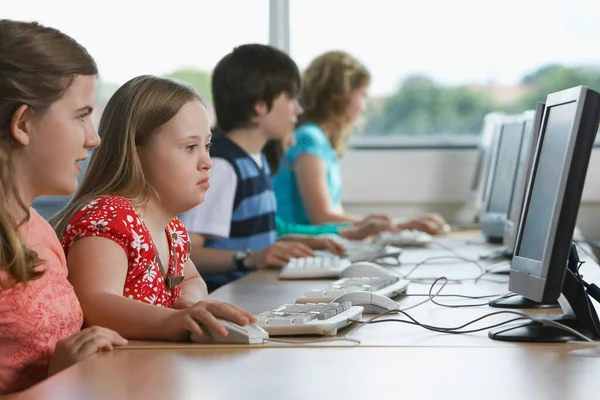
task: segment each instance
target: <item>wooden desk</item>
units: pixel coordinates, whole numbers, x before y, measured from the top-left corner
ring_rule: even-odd
[[[345,341],[283,344],[273,343],[262,346],[224,345],[199,345],[182,343],[132,342],[131,346],[95,356],[62,372],[15,398],[18,399],[194,399],[198,398],[233,399],[309,399],[314,397],[337,399],[395,398],[426,399],[482,399],[573,400],[594,398],[600,389],[600,359],[566,355],[571,350],[588,346],[588,344],[529,344],[501,342],[488,339],[487,332],[465,335],[442,334],[399,323],[389,322],[365,326],[355,333],[356,324],[340,333],[338,337],[348,334],[361,341],[360,345]],[[256,313],[290,302],[317,285],[325,285],[326,281],[280,281],[276,271],[262,271],[250,275],[215,292],[214,298],[234,303]],[[472,259],[491,246],[466,245],[463,238],[454,236],[431,248],[406,250],[401,259],[402,265],[394,268],[404,274],[426,257],[456,254]],[[417,319],[437,326],[455,326],[498,309],[479,307],[452,309],[428,303],[408,312]],[[411,277],[444,276],[451,278],[472,278],[480,274],[477,267],[454,259],[434,260],[418,268]],[[496,276],[502,283],[483,281],[448,285],[443,293],[468,294],[501,294],[507,291],[507,276]],[[589,281],[600,282],[600,267],[589,259],[582,269]],[[411,283],[408,294],[427,293],[429,285]],[[419,301],[425,297],[407,297],[399,299],[404,307]],[[468,303],[474,301],[439,298],[439,302]],[[559,311],[545,311],[535,315],[553,314]],[[508,318],[496,317],[496,321]]]
[[[431,332],[419,327],[400,323],[389,322],[365,326],[355,333],[350,333],[356,326],[344,330],[337,334],[340,338],[349,334],[353,338],[360,340],[362,346],[438,346],[519,347],[524,344],[496,341],[488,338],[487,331],[462,335],[456,335]],[[240,305],[254,313],[258,313],[286,303],[292,303],[305,292],[311,289],[326,285],[328,281],[319,280],[305,281],[279,281],[277,271],[261,271],[248,276],[220,289],[213,294],[214,298]],[[401,274],[406,274],[418,263],[428,258],[444,256],[460,256],[474,261],[481,254],[496,246],[467,244],[463,238],[449,237],[441,240],[439,244],[423,249],[406,249],[401,258],[402,265],[398,267],[391,267]],[[424,323],[442,327],[452,327],[457,326],[487,314],[504,310],[485,305],[477,307],[457,308],[441,307],[430,302],[408,311],[411,316]],[[475,278],[481,273],[477,265],[458,259],[447,258],[434,260],[420,266],[409,276],[413,278],[446,276],[451,279],[464,279]],[[469,281],[458,284],[448,284],[440,294],[485,295],[501,295],[508,292],[508,275],[490,275],[485,277],[499,282],[482,281]],[[581,270],[589,281],[600,282],[600,269],[596,263],[584,254],[579,255],[586,261]],[[444,304],[484,304],[487,300],[470,300],[444,297],[440,297],[435,300]],[[488,318],[474,326],[483,327],[515,318],[515,315],[506,314]],[[431,285],[414,282],[408,288],[407,294],[427,294]],[[537,317],[556,315],[563,313],[559,308],[549,310],[520,310]],[[426,299],[426,297],[401,297],[397,299],[404,308]],[[341,341],[309,344],[302,343],[302,346],[355,346],[350,342]],[[483,266],[489,265],[498,261],[478,261]],[[386,319],[408,319],[401,316],[387,316]],[[364,315],[364,320],[373,315]],[[282,346],[274,343],[267,346]]]
[[[159,351],[145,350],[120,350],[96,356],[65,371],[16,397],[17,400],[45,399],[84,400],[225,399],[291,400],[322,399],[372,399],[395,398],[405,399],[548,400],[586,400],[594,398],[600,390],[600,358],[568,356],[564,348],[540,348],[533,345],[503,349],[493,348],[294,348],[253,350],[241,348],[229,350],[216,349]]]

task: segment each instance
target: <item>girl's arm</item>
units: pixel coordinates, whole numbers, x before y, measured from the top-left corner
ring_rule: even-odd
[[[84,319],[87,326],[97,325],[114,330],[127,339],[177,340],[183,332],[175,332],[165,322],[178,311],[144,303],[123,296],[123,290],[128,268],[128,260],[123,248],[113,241],[103,237],[84,237],[75,242],[69,251],[67,262],[69,269],[69,278],[75,290],[84,312]]]
[[[288,223],[286,222],[278,216],[276,218],[276,231],[279,238],[289,240],[293,240],[294,235],[304,235],[313,236],[330,233],[333,234],[338,234],[340,228],[346,227],[350,225],[349,223],[326,224],[322,225],[308,225]]]
[[[327,171],[325,161],[318,156],[308,153],[303,153],[297,157],[294,163],[294,170],[296,177],[297,186],[305,209],[312,224],[317,225],[336,223],[355,223],[360,221],[360,218],[344,214],[330,208],[330,196],[327,185]]]
[[[174,307],[176,309],[181,309],[186,308],[200,301],[208,299],[208,293],[206,284],[199,274],[193,262],[189,258],[184,265],[184,280],[181,285],[182,290],[180,298],[175,302]]]

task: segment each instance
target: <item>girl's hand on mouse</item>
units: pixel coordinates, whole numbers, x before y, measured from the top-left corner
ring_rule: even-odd
[[[210,335],[204,330],[209,330],[222,337],[226,337],[229,333],[226,329],[216,318],[221,318],[235,323],[244,326],[250,323],[256,322],[256,318],[249,312],[229,303],[211,300],[205,300],[197,303],[185,309],[175,311],[165,322],[165,326],[173,331],[171,336],[179,340],[185,340],[189,338],[191,333],[202,340],[211,341]]]

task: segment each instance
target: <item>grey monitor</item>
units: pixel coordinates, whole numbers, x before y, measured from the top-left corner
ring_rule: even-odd
[[[522,209],[513,258],[511,264],[509,290],[533,301],[544,303],[556,301],[560,295],[573,235],[584,183],[589,161],[600,119],[600,94],[581,86],[548,95],[537,147]]]
[[[504,114],[495,112],[488,114],[484,117],[480,140],[477,150],[477,159],[474,172],[472,177],[466,204],[459,212],[457,217],[458,223],[467,225],[475,223],[479,223],[479,217],[487,183],[488,173],[491,162],[491,152],[494,141],[494,137],[498,134],[501,124],[502,118]]]
[[[506,221],[515,179],[518,162],[521,151],[524,128],[526,121],[524,114],[505,116],[503,120],[500,132],[495,138],[492,156],[492,160],[481,215],[481,228],[484,235],[489,241],[500,242],[503,236],[505,220]]]
[[[533,159],[538,141],[542,118],[545,106],[543,102],[539,102],[535,111],[526,111],[526,122],[521,152],[517,169],[507,220],[504,226],[503,243],[506,254],[512,257],[516,236],[516,232],[521,214],[522,206],[528,182],[528,178],[531,172]]]

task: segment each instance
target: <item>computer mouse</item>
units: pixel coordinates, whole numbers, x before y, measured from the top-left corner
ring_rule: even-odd
[[[400,308],[399,304],[395,301],[385,296],[370,292],[362,291],[357,291],[340,295],[332,301],[336,303],[341,303],[345,301],[350,301],[353,306],[359,306],[363,307],[363,313],[368,314],[377,314],[392,310],[396,310]]]
[[[207,341],[194,335],[191,336],[191,340],[198,343],[217,343],[240,344],[263,344],[264,340],[269,338],[268,334],[264,329],[253,323],[243,326],[237,324],[233,322],[222,319],[217,319],[227,330],[229,334],[225,338],[215,334],[212,330],[206,329],[203,325],[203,329],[208,332],[212,340],[211,341]]]
[[[383,277],[398,276],[393,270],[384,268],[374,263],[370,262],[357,262],[352,264],[343,270],[340,274],[340,278],[365,277]]]

